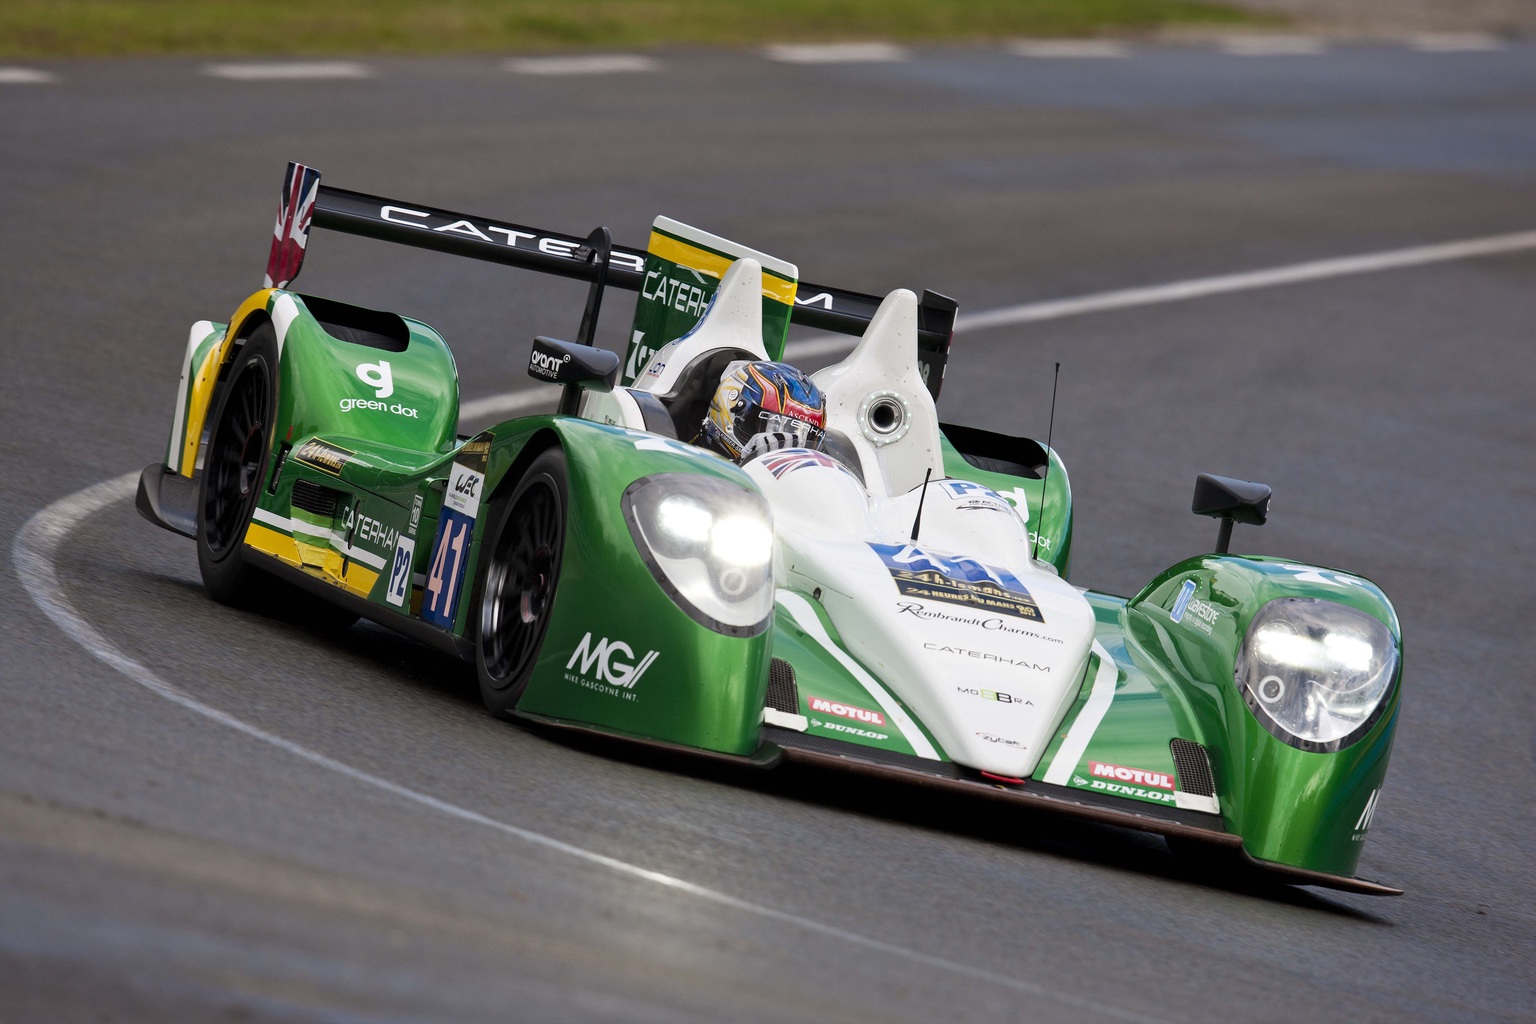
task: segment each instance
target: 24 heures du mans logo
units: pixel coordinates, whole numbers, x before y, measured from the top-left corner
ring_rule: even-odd
[[[634,650],[626,643],[603,637],[594,642],[593,633],[587,631],[567,662],[565,674],[566,680],[599,692],[621,696],[627,700],[635,700],[638,696],[632,690],[658,656],[658,651],[651,650],[636,662]]]

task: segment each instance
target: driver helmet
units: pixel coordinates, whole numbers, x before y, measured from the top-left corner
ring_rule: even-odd
[[[698,438],[700,444],[741,464],[765,452],[787,448],[819,448],[825,423],[826,401],[819,388],[801,370],[782,362],[742,361],[729,363],[712,398]]]

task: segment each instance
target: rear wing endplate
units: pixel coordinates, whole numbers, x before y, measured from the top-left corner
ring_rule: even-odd
[[[589,282],[594,285],[582,327],[588,343],[603,286],[640,291],[644,280],[646,251],[607,243],[606,230],[598,229],[587,238],[321,185],[319,172],[299,164],[289,163],[267,273],[267,287],[288,287],[302,267],[310,227],[323,228]],[[861,336],[882,301],[881,297],[808,282],[798,283],[790,322],[813,328],[855,336]],[[938,397],[949,350],[958,303],[936,292],[923,291],[919,309],[919,354],[930,391]]]

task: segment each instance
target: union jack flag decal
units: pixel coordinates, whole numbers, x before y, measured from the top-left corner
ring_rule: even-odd
[[[807,449],[792,449],[764,457],[762,461],[764,467],[777,479],[788,473],[804,468],[819,466],[847,471],[839,462],[820,452]]]
[[[267,288],[285,288],[297,277],[303,262],[311,220],[319,189],[320,171],[290,161],[287,166],[280,206],[275,226],[264,283]]]

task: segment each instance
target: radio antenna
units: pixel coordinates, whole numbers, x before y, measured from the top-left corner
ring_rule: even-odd
[[[932,471],[931,464],[926,471],[917,511],[912,528],[911,535],[911,540],[914,544],[918,538],[918,532],[924,503],[926,496],[926,492]]]
[[[1060,361],[1055,363],[1048,429],[1045,470],[1042,476],[1042,499],[1039,510],[1039,521],[1035,526],[1032,553],[1032,561],[1038,560],[1039,539],[1044,526],[1044,504],[1051,460],[1051,443],[1053,435],[1055,405],[1059,381]]]

